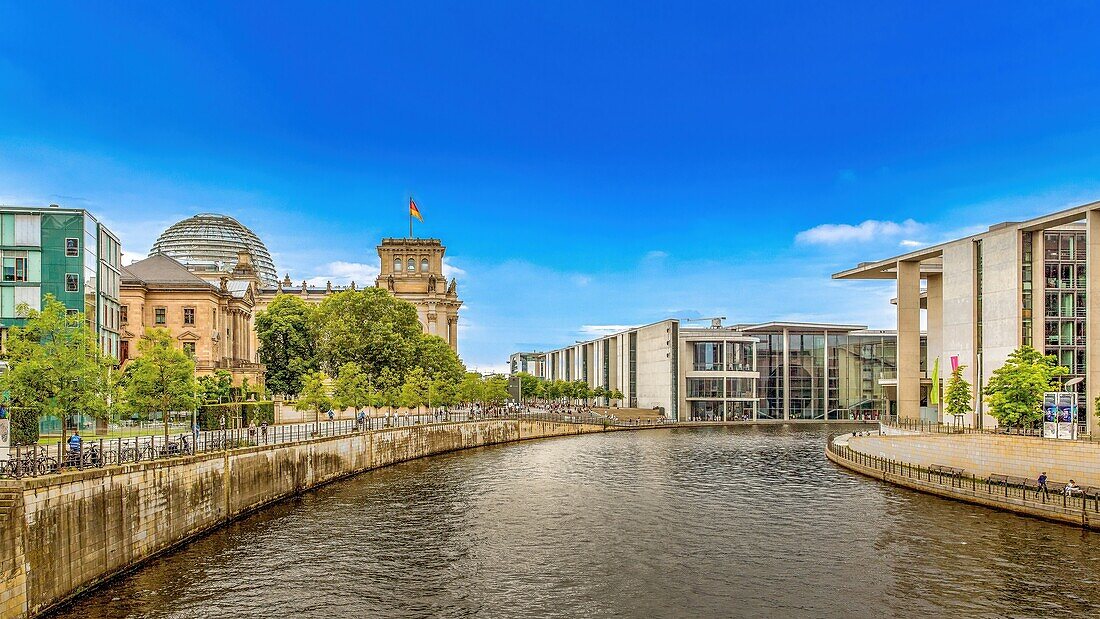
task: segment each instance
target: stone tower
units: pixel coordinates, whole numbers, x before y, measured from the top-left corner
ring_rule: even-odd
[[[412,303],[417,309],[419,320],[425,332],[442,338],[457,352],[458,322],[458,312],[463,302],[458,298],[455,280],[447,281],[443,274],[443,258],[446,250],[439,239],[395,238],[385,238],[376,249],[381,260],[380,274],[376,281],[376,287],[387,289],[398,298]]]

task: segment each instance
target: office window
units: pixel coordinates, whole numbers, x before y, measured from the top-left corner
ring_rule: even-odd
[[[119,310],[119,319],[122,324],[127,324],[128,320],[128,306],[122,305]]]
[[[79,257],[79,238],[65,238],[65,253],[66,257]]]
[[[183,350],[191,357],[195,357],[196,346],[196,342],[187,341],[189,342],[183,342]]]
[[[70,309],[66,309],[66,315],[69,316],[74,316],[78,314],[79,314],[79,310],[68,308]]]
[[[72,273],[67,273],[65,276],[65,288],[66,292],[79,292],[79,278],[78,274]]]
[[[183,325],[195,325],[195,308],[183,308]]]
[[[166,324],[166,308],[162,307],[158,307],[154,309],[154,323],[157,325],[162,325]]]
[[[10,282],[16,281],[19,282],[27,281],[27,258],[23,257],[17,257],[5,255],[3,259],[3,280]]]

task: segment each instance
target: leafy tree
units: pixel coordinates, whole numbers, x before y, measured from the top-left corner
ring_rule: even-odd
[[[272,392],[295,396],[302,390],[302,376],[316,368],[313,325],[315,308],[297,296],[280,293],[276,295],[267,308],[259,312],[255,319],[255,328],[258,340],[260,361],[266,365],[266,384]]]
[[[415,359],[415,366],[422,368],[425,375],[435,381],[445,381],[457,384],[464,377],[465,367],[457,355],[447,342],[438,336],[427,334],[419,334]]]
[[[588,384],[583,380],[579,380],[572,381],[571,396],[574,400],[583,400],[586,407],[588,404],[588,400],[591,396],[591,390]]]
[[[1010,426],[1031,425],[1042,417],[1041,409],[1043,392],[1057,389],[1056,377],[1069,373],[1065,366],[1058,366],[1053,355],[1045,356],[1032,347],[1025,345],[1011,353],[1004,364],[993,372],[990,380],[984,391],[991,415],[995,417],[1001,425]]]
[[[416,354],[420,349],[422,332],[415,308],[412,304],[394,297],[384,289],[371,287],[358,290],[349,290],[327,296],[317,308],[315,316],[317,358],[322,368],[334,373],[343,363],[354,362],[370,377],[378,377],[384,368],[389,368],[402,377],[415,363]]]
[[[400,405],[400,399],[401,389],[404,382],[399,374],[392,369],[387,367],[382,369],[375,381],[378,391],[378,400],[381,405],[387,406],[392,409]]]
[[[17,306],[17,313],[27,317],[23,325],[12,327],[6,345],[8,368],[0,377],[0,385],[14,407],[37,418],[47,415],[57,416],[62,422],[62,441],[64,441],[69,417],[83,412],[98,418],[108,414],[108,368],[114,364],[114,360],[101,355],[97,339],[82,314],[68,314],[65,306],[51,295],[45,295],[42,311],[30,309],[25,303]]]
[[[619,405],[621,406],[624,395],[618,388],[611,390],[609,396],[612,401],[616,401],[620,403]]]
[[[406,378],[400,393],[400,401],[402,405],[410,409],[415,407],[419,414],[419,407],[428,402],[429,388],[429,380],[423,369],[419,367],[414,367],[406,374]]]
[[[149,328],[138,343],[139,355],[128,364],[123,382],[124,395],[127,409],[138,414],[161,412],[163,416],[165,437],[169,435],[169,411],[193,410],[196,405],[195,397],[197,386],[194,376],[195,365],[189,354],[176,346],[169,331],[163,328]]]
[[[966,366],[960,365],[953,371],[946,390],[945,399],[945,412],[954,416],[956,423],[967,414],[973,412],[971,384],[963,378],[963,371]]]
[[[520,389],[522,397],[525,399],[535,397],[537,393],[540,381],[538,378],[526,372],[517,372],[515,376],[519,377],[521,385]]]
[[[468,372],[457,386],[456,396],[459,401],[467,404],[484,401],[485,389],[484,381],[480,375],[474,372]]]
[[[197,379],[198,391],[198,397],[202,403],[221,403],[230,401],[232,390],[232,378],[230,372],[223,370],[218,370],[212,375],[208,375],[202,376]]]
[[[314,370],[302,377],[302,388],[295,406],[298,411],[313,411],[315,415],[315,433],[319,433],[320,413],[333,409],[333,403],[326,385],[328,378],[323,372]]]
[[[604,386],[600,385],[592,390],[592,397],[599,399],[600,398],[608,398],[609,390]]]
[[[484,384],[482,397],[484,402],[493,405],[501,405],[511,397],[508,388],[508,381],[507,377],[499,375],[494,375],[484,380]]]
[[[334,383],[334,400],[339,408],[354,408],[357,412],[360,407],[371,403],[373,389],[368,378],[354,362],[349,362],[341,366],[337,377]]]

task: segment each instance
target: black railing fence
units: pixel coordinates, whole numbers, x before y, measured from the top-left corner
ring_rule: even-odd
[[[1070,492],[1049,489],[1065,485],[1051,482],[1046,489],[1040,488],[1034,480],[1002,475],[991,475],[985,478],[975,476],[964,471],[935,465],[923,466],[863,453],[853,449],[846,444],[838,444],[830,439],[826,445],[830,453],[839,458],[865,468],[907,478],[930,483],[953,489],[967,490],[974,494],[980,493],[993,497],[1013,498],[1040,506],[1059,506],[1068,510],[1100,513],[1100,487],[1087,487]]]
[[[487,412],[462,411],[457,412],[365,418],[362,423],[357,420],[324,420],[283,425],[257,426],[183,434],[109,439],[95,439],[83,441],[75,448],[60,443],[47,446],[36,445],[11,448],[8,461],[0,461],[0,477],[19,478],[46,475],[69,469],[85,469],[156,460],[256,446],[296,443],[322,437],[330,437],[427,425],[461,424],[494,419],[521,420],[600,425],[631,428],[676,425],[662,418],[642,420],[618,420],[588,412],[569,413],[537,412]]]

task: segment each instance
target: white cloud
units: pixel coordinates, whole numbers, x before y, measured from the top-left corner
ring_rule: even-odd
[[[591,277],[584,275],[575,275],[571,277],[571,281],[577,286],[583,287],[589,285],[592,281]]]
[[[900,241],[899,245],[903,247],[912,248],[916,248],[921,247],[927,245],[925,242],[907,239],[904,239]]]
[[[666,252],[661,250],[652,250],[647,252],[645,256],[646,259],[652,259],[654,260],[666,258],[670,255]]]
[[[857,225],[845,224],[822,224],[798,233],[796,237],[796,242],[808,244],[823,244],[827,245],[857,242],[865,242],[900,237],[913,237],[923,232],[926,226],[911,219],[908,219],[900,223],[889,221],[867,220]]]
[[[465,270],[457,266],[453,263],[452,259],[448,257],[444,257],[443,264],[443,276],[447,279],[456,278],[460,279],[466,277],[467,273]]]
[[[378,262],[367,263],[340,261],[334,261],[317,267],[315,275],[308,277],[306,281],[311,285],[322,286],[330,281],[335,285],[347,285],[354,281],[359,288],[373,286],[380,270]]]
[[[144,254],[132,252],[124,251],[122,253],[122,265],[127,266],[146,257]]]

